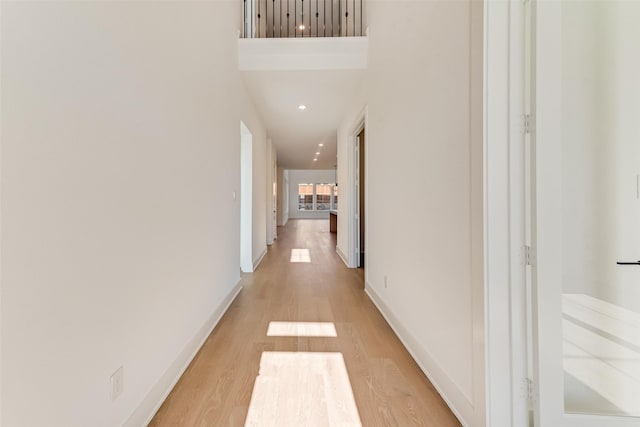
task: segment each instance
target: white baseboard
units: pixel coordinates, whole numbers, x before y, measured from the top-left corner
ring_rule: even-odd
[[[350,264],[349,266],[348,258],[338,246],[336,246],[336,251],[339,256],[343,261],[347,267],[351,268]]]
[[[472,421],[475,419],[473,405],[461,390],[461,389],[442,369],[435,360],[429,353],[415,338],[383,301],[371,286],[365,282],[365,291],[374,304],[386,320],[412,357],[436,389],[451,410],[464,427],[473,427]]]
[[[170,366],[134,412],[123,425],[123,427],[134,427],[147,426],[150,422],[176,384],[200,349],[219,321],[242,289],[239,281],[231,290],[174,361]]]
[[[267,253],[267,247],[264,247],[264,248],[260,255],[254,259],[253,264],[253,271],[255,271],[258,266],[262,261]]]

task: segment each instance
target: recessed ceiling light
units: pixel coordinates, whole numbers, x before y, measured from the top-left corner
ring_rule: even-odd
[[[316,152],[316,155],[319,155],[320,153],[321,152]]]
[[[298,27],[300,30],[304,30],[305,29],[305,25],[301,25]]]
[[[315,162],[319,159],[316,158],[314,158],[313,161]]]
[[[301,110],[305,110],[307,108],[306,105],[300,105],[297,107]]]
[[[319,147],[323,147],[324,145],[325,144],[321,143],[317,145],[319,145]]]

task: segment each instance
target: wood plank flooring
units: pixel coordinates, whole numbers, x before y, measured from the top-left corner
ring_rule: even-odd
[[[273,364],[280,354],[290,364],[292,351],[303,355],[301,364],[309,359],[308,353],[338,355],[343,358],[360,422],[364,426],[414,426],[437,427],[461,426],[457,420],[408,353],[365,293],[361,271],[347,269],[335,252],[335,235],[330,233],[328,220],[290,220],[286,227],[279,227],[277,241],[270,249],[255,273],[243,275],[243,289],[221,320],[152,421],[150,426],[244,426],[251,403],[251,425],[269,426],[274,425],[322,426],[336,424],[328,414],[316,417],[299,413],[290,419],[272,402],[273,410],[263,418],[253,416],[266,407],[257,408],[264,396],[252,397],[258,373],[262,369],[258,392],[275,377]],[[268,336],[269,323],[276,322],[333,322],[337,336]],[[288,374],[285,388],[279,388],[278,394],[289,393],[287,405],[294,408],[291,399],[302,399],[307,391],[301,383],[316,384],[301,379],[299,384]],[[311,262],[290,263],[291,249],[308,249]],[[342,405],[328,397],[317,396],[326,413],[327,405]],[[293,328],[304,335],[305,326]],[[327,363],[328,369],[341,373],[341,368],[333,368]],[[315,365],[310,371],[317,372],[319,368]],[[261,369],[262,354],[266,355]],[[339,378],[335,384],[344,384]],[[300,419],[308,420],[300,425]]]

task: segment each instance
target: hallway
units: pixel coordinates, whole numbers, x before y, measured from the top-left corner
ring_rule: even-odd
[[[357,271],[346,268],[335,251],[335,235],[328,232],[328,222],[323,220],[292,220],[278,231],[278,238],[255,273],[244,275],[242,282],[243,289],[219,323],[152,421],[150,426],[243,426],[249,410],[258,425],[300,425],[300,420],[308,417],[311,425],[326,425],[321,421],[332,401],[327,395],[320,399],[309,396],[309,401],[298,406],[303,414],[296,412],[295,404],[305,397],[304,384],[292,383],[293,387],[280,388],[289,395],[268,396],[281,402],[289,397],[287,417],[282,416],[285,411],[280,405],[265,405],[261,408],[253,407],[266,400],[252,394],[263,354],[292,354],[276,352],[303,352],[315,355],[343,355],[360,421],[363,426],[424,426],[443,427],[460,425],[447,406],[404,348],[363,290],[363,279]],[[333,322],[337,336],[267,336],[268,324],[275,322]],[[292,258],[292,249],[308,249],[309,259],[304,251],[296,251]],[[350,405],[338,401],[341,411]],[[348,393],[348,387],[333,394]],[[298,335],[304,335],[304,329],[297,328]]]

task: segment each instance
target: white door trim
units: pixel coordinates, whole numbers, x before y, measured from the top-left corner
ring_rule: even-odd
[[[241,144],[241,166],[240,211],[241,215],[240,228],[240,267],[243,272],[253,272],[254,268],[252,256],[253,236],[252,226],[253,216],[252,202],[253,192],[252,188],[253,172],[253,137],[248,127],[241,120],[240,124]]]
[[[359,201],[356,189],[357,169],[357,164],[358,160],[356,150],[356,141],[360,132],[364,129],[365,133],[365,142],[368,137],[368,129],[367,122],[368,110],[366,106],[363,111],[358,115],[350,131],[347,165],[348,163],[348,185],[340,186],[339,205],[339,211],[342,215],[345,199],[347,202],[347,212],[349,220],[347,223],[348,243],[347,265],[351,268],[357,268],[359,263],[359,253],[356,258],[356,251],[359,246],[359,228],[356,221],[357,208]],[[367,151],[365,151],[365,183],[367,179],[368,171],[366,167],[367,161]],[[365,186],[365,216],[367,211],[367,189]],[[349,194],[344,194],[345,186]],[[365,236],[367,233],[365,223]],[[365,281],[366,279],[366,270],[365,272]]]
[[[524,169],[523,136],[520,132],[520,120],[524,106],[523,42],[522,37],[524,33],[523,5],[521,0],[512,0],[503,2],[484,1],[484,155],[483,164],[484,186],[484,260],[485,320],[486,426],[528,427],[528,405],[525,391],[526,343],[524,349],[521,332],[526,322],[526,315],[522,310],[525,280],[522,250],[524,243],[524,225],[523,185]]]

